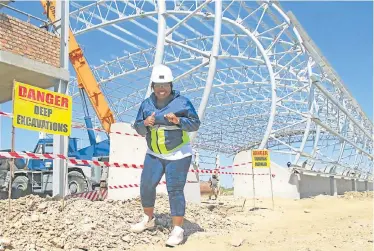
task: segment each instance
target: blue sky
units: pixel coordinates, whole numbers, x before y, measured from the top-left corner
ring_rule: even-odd
[[[309,35],[314,41],[335,70],[340,76],[347,88],[352,94],[361,106],[370,119],[372,120],[373,108],[373,6],[372,2],[340,2],[336,1],[330,2],[323,1],[309,2],[301,1],[295,2],[285,1],[281,1],[281,5],[285,11],[292,11]],[[17,130],[16,135],[16,150],[32,150],[37,140],[38,134],[34,132],[21,130]],[[5,117],[1,118],[2,123],[1,136],[1,149],[10,148],[10,142],[11,120]],[[43,10],[39,2],[35,1],[19,2],[17,1],[11,5],[24,11],[27,7],[29,13],[36,15],[40,15]],[[3,104],[1,110],[10,112],[12,107],[8,104]],[[222,165],[231,165],[232,158],[220,161]],[[230,183],[232,177],[224,178],[224,184]],[[90,55],[91,58],[96,55]]]
[[[346,86],[361,106],[364,111],[371,120],[373,119],[373,3],[356,1],[346,2],[327,2],[323,1],[311,2],[281,2],[282,7],[293,12],[309,35],[314,41],[332,66],[342,79]]]

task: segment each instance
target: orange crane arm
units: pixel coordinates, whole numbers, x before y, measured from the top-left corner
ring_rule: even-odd
[[[111,124],[115,122],[113,114],[97,82],[95,77],[84,56],[82,50],[76,40],[71,30],[69,28],[69,59],[75,70],[77,77],[78,84],[79,88],[83,88],[86,92],[101,124],[106,132],[109,133],[110,131]],[[49,5],[49,14],[48,18],[53,22],[55,21],[55,1],[40,0],[46,13],[48,9],[48,3]]]

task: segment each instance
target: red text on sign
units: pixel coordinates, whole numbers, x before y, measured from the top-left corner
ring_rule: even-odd
[[[19,86],[18,93],[19,96],[27,99],[41,103],[44,103],[64,108],[68,108],[68,99],[65,97],[55,94],[46,93],[42,91],[24,87],[25,86]]]

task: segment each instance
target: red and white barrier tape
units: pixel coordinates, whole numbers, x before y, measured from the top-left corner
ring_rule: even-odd
[[[104,190],[100,191],[99,190],[95,190],[95,191],[84,192],[75,194],[68,195],[65,197],[66,199],[75,198],[84,198],[89,200],[94,201],[98,200],[100,197],[103,199],[107,199],[108,194],[108,190]],[[141,186],[138,184],[128,184],[126,185],[118,185],[110,186],[107,188],[112,189],[116,189],[133,188],[137,188]],[[164,181],[158,183],[161,185],[165,185],[167,183]],[[186,183],[194,183],[191,181],[186,181]],[[98,195],[100,195],[101,192],[101,196]]]
[[[4,116],[12,118],[14,116],[10,113],[0,111],[0,116]]]
[[[239,175],[252,175],[252,173],[248,173],[232,172],[223,172],[212,170],[198,170],[192,169],[188,171],[192,172],[201,173],[220,174],[224,174]],[[262,173],[258,174],[254,174],[255,176],[268,175],[270,174],[268,173]]]
[[[67,199],[72,198],[84,198],[93,201],[97,200],[100,198],[100,194],[101,192],[101,197],[102,199],[106,199],[108,195],[108,190],[106,190],[100,191],[96,190],[94,191],[86,192],[82,193],[74,194],[66,196]],[[108,189],[112,190],[115,189],[120,189],[135,188],[139,188],[140,186],[140,184],[127,184],[125,185],[114,185],[108,186]],[[161,185],[165,185],[167,184],[166,181],[162,181],[157,184]],[[195,181],[188,181],[187,179],[186,183],[198,183]],[[259,175],[269,175],[269,173],[265,173],[267,174],[256,174]],[[273,179],[275,175],[276,174],[272,174]]]
[[[106,133],[107,132],[103,129],[97,128],[88,128],[84,125],[83,124],[75,123],[76,124],[72,125],[72,128],[83,129],[97,131]],[[120,132],[114,132],[110,131],[109,133],[119,134],[123,135],[139,137],[143,137],[144,139],[144,136],[137,134],[126,133]]]
[[[92,201],[98,200],[100,197],[104,199],[106,199],[108,194],[108,190],[106,190],[100,191],[96,190],[94,191],[86,192],[74,194],[68,195],[65,197],[66,199],[73,198],[85,198]],[[100,195],[101,193],[101,197]]]
[[[212,170],[224,169],[227,169],[237,167],[244,165],[245,166],[253,162],[246,162],[244,163],[237,164],[233,165],[225,166],[221,166],[218,168]]]
[[[122,163],[118,163],[114,162],[112,163],[104,161],[82,160],[71,158],[69,158],[63,155],[59,154],[41,154],[18,152],[0,152],[0,158],[17,158],[38,159],[62,159],[66,160],[71,163],[77,165],[88,165],[92,164],[96,166],[104,166],[108,167],[112,166],[114,167],[133,168],[137,168],[142,169],[143,165],[128,164]]]
[[[66,156],[59,154],[41,154],[18,152],[0,152],[0,158],[16,158],[39,159],[63,159],[75,165],[90,165],[111,167],[124,168],[143,169],[143,165],[131,164],[113,162],[113,163],[108,162],[104,161],[80,160],[66,157]],[[202,173],[210,173],[221,174],[244,175],[253,175],[250,173],[244,173],[222,172],[214,170],[197,170],[193,169],[189,172]],[[234,166],[244,165],[245,163],[236,165]],[[260,175],[259,173],[254,175]]]
[[[79,123],[76,123],[72,125],[72,128],[80,129],[93,130],[93,131],[106,132],[104,129],[96,128],[88,128],[84,125]],[[126,133],[120,132],[109,132],[111,133],[124,135],[128,136],[143,137],[144,139],[144,136],[137,134]],[[6,116],[11,118],[13,117],[12,113],[9,113],[0,111],[0,116]],[[242,165],[246,165],[248,163],[241,163],[243,164],[239,164],[230,166],[222,167],[218,167],[221,169],[225,169],[232,168],[236,166]],[[82,164],[87,165],[87,163],[81,162],[79,163],[73,163],[76,164]],[[46,157],[46,159],[50,159],[50,157]],[[250,163],[252,162],[247,162]]]
[[[109,189],[117,189],[132,188],[136,188],[140,187],[140,184],[128,184],[126,185],[118,185],[108,186]],[[161,185],[166,185],[166,181],[162,181],[157,184]],[[186,183],[195,183],[197,182],[191,181],[186,181]]]
[[[219,174],[224,174],[241,175],[253,175],[250,173],[240,173],[234,172],[236,173],[232,172],[223,172],[212,170],[198,170],[192,169],[188,171],[191,172],[198,173],[202,173]]]

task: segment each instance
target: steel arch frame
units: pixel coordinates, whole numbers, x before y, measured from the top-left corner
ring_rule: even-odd
[[[285,13],[276,3],[268,1],[262,2],[261,6],[242,19],[233,20],[222,14],[233,10],[229,6],[234,5],[234,1],[230,2],[223,11],[222,1],[215,1],[215,10],[213,14],[200,11],[214,1],[205,1],[194,9],[186,10],[167,10],[165,0],[158,0],[157,11],[144,11],[140,8],[134,8],[137,14],[130,16],[124,15],[115,20],[106,20],[102,17],[102,22],[95,26],[86,24],[86,28],[80,30],[75,34],[82,34],[88,30],[101,29],[109,25],[113,25],[122,20],[134,20],[149,16],[158,16],[158,27],[156,53],[153,63],[146,66],[144,70],[161,63],[167,53],[165,49],[167,43],[172,46],[179,46],[183,49],[201,53],[201,58],[209,58],[203,67],[209,64],[208,76],[205,80],[205,89],[200,100],[199,111],[202,121],[206,111],[215,106],[208,106],[209,97],[213,95],[212,90],[221,87],[217,85],[213,85],[213,81],[219,81],[216,76],[219,70],[216,63],[226,57],[241,62],[239,57],[219,53],[220,40],[227,40],[232,34],[220,34],[224,23],[229,23],[231,31],[238,29],[245,33],[237,36],[251,39],[256,46],[264,60],[270,79],[271,95],[270,115],[261,142],[249,148],[263,148],[271,142],[275,142],[280,139],[275,132],[285,130],[280,114],[286,110],[294,115],[305,118],[305,130],[299,145],[295,148],[279,142],[292,150],[295,155],[292,163],[298,167],[306,155],[311,166],[318,161],[325,161],[320,154],[318,148],[328,148],[333,146],[332,153],[336,152],[335,148],[338,144],[338,158],[330,161],[328,165],[334,165],[334,160],[338,165],[343,159],[354,157],[353,163],[354,169],[362,163],[367,163],[368,168],[372,168],[368,162],[373,159],[371,134],[364,128],[370,128],[371,133],[373,126],[356,102],[343,86],[335,73],[330,69],[323,66],[323,58],[309,45],[295,20]],[[180,42],[167,37],[173,30],[177,30],[176,24],[170,31],[166,27],[166,18],[170,16],[177,19],[176,15],[184,15],[182,21],[193,17],[200,16],[215,20],[214,25],[213,42],[210,41],[209,36],[203,37],[213,44],[210,54],[190,46],[192,40],[200,42],[198,37]],[[295,45],[302,51],[294,50],[295,56],[284,65],[276,63],[272,60],[276,53],[272,51],[277,43],[290,46]],[[278,14],[284,20],[274,21],[277,25],[264,32],[258,34],[257,30],[260,26],[267,26],[263,19],[269,13],[269,18],[275,20]],[[257,11],[264,9],[253,33],[244,21]],[[300,84],[304,82],[303,86],[292,85],[294,92],[285,91],[283,89],[291,88],[291,84],[282,84],[282,79],[276,77],[281,73],[285,76],[294,74],[290,81],[294,81]],[[261,37],[260,34],[282,28],[269,46],[265,46],[263,39],[269,41],[270,37]],[[298,107],[296,95],[302,96],[301,91],[309,94],[307,102]],[[296,38],[297,42],[293,44],[285,40],[279,41],[284,33],[289,38]],[[227,106],[246,105],[249,101],[244,99],[242,103],[227,101]],[[312,151],[305,153],[307,142],[313,142]],[[296,61],[306,66],[292,69]],[[346,153],[352,148],[356,149],[356,154]],[[315,75],[319,78],[318,82],[312,79]],[[329,141],[340,141],[342,142],[330,144]],[[149,83],[145,95],[149,95]],[[192,56],[185,61],[197,59]],[[283,91],[280,96],[276,95],[279,90]],[[334,100],[334,95],[339,95],[338,100]],[[281,103],[295,103],[292,105],[285,105]],[[140,67],[133,72],[140,72]],[[198,90],[191,88],[191,93]],[[231,89],[236,86],[228,84]],[[136,53],[143,54],[144,50]],[[110,81],[103,79],[103,83]],[[324,137],[324,135],[331,135],[331,137]],[[229,91],[223,90],[226,95]],[[75,11],[70,14],[80,13]],[[200,86],[199,92],[204,87]],[[338,122],[332,122],[335,118]],[[138,89],[137,94],[141,94]],[[243,6],[247,5],[244,1]],[[82,7],[86,9],[91,7]]]

